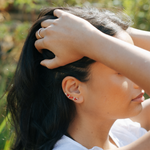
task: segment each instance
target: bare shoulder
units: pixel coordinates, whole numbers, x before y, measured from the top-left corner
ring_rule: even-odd
[[[132,121],[139,122],[143,128],[145,128],[148,132],[150,129],[150,99],[146,99],[148,100],[145,100],[142,104],[143,109],[140,114],[137,115],[137,116],[130,118]]]

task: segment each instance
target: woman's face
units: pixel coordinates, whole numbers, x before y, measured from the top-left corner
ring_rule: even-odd
[[[85,83],[84,98],[84,103],[82,109],[85,113],[87,113],[93,117],[97,117],[114,119],[131,117],[137,115],[142,110],[141,103],[139,102],[132,101],[132,99],[136,98],[140,93],[141,95],[142,89],[126,77],[112,69],[98,62],[97,62],[93,64],[92,63],[90,72],[91,72],[89,81]],[[123,31],[116,35],[115,37],[122,40],[127,42],[133,44],[133,42],[131,38],[127,32]]]

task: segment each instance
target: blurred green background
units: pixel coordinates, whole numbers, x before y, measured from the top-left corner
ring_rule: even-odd
[[[37,16],[42,8],[49,6],[53,7],[58,6],[91,6],[99,8],[103,7],[106,8],[116,9],[122,11],[130,16],[134,22],[133,27],[145,30],[150,31],[150,0],[87,0],[31,0],[0,0],[0,98],[4,94],[7,88],[10,84],[11,79],[12,79],[20,53],[21,50],[29,29],[33,22],[36,20]],[[10,148],[11,140],[13,143],[13,129],[8,122],[6,116],[6,95],[0,101],[0,150],[9,150]],[[148,98],[148,97],[145,93],[145,97]]]

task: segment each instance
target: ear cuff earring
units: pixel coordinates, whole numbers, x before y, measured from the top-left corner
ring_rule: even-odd
[[[65,93],[66,96],[70,99],[74,100],[78,100],[78,98],[70,96],[69,94]]]

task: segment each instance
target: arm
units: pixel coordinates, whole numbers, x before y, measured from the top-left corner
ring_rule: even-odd
[[[150,131],[143,136],[134,142],[126,146],[120,148],[112,149],[113,150],[149,150],[150,148],[150,141],[149,143],[150,139]]]
[[[50,50],[54,53],[56,57],[51,60],[44,60],[41,64],[49,68],[53,68],[65,65],[80,59],[84,56],[86,56],[90,58],[100,62],[117,71],[123,74],[134,82],[140,86],[150,95],[150,52],[138,47],[132,45],[120,40],[102,33],[86,21],[80,18],[68,13],[64,12],[60,10],[54,10],[54,14],[59,18],[55,20],[47,20],[41,24],[43,28],[40,33],[43,38],[36,41],[35,44],[36,48],[40,51],[40,50],[45,48]]]
[[[142,125],[140,126],[144,128],[148,131],[150,130],[150,118],[148,114],[150,114],[150,99],[146,100],[142,103],[143,111],[142,109],[141,113],[134,117],[130,118],[132,121],[138,122]]]
[[[43,65],[49,68],[53,68],[61,66],[79,59],[86,56],[101,62],[110,67],[117,70],[121,73],[124,73],[128,78],[132,79],[142,87],[150,94],[150,87],[149,89],[150,81],[150,53],[140,48],[131,45],[112,37],[103,34],[96,29],[87,22],[79,18],[67,13],[57,10],[59,11],[55,11],[55,15],[60,18],[57,20],[48,20],[42,23],[42,27],[45,28],[39,33],[44,38],[37,40],[35,44],[36,48],[40,51],[40,50],[45,48],[51,50],[56,55],[55,59],[51,60],[46,60],[42,62],[42,66]],[[127,146],[115,150],[149,150],[150,144],[150,131],[138,140]]]
[[[150,51],[150,32],[146,31],[144,31],[133,28],[129,27],[131,28],[128,28],[127,32],[129,33],[133,40],[135,45],[142,48]]]
[[[150,96],[150,52],[122,41],[101,33],[102,32],[95,31],[95,33],[93,33],[91,47],[87,47],[85,50],[90,51],[91,48],[93,52],[92,55],[88,54],[87,57],[91,57],[93,59],[101,62],[107,66],[121,73],[130,79],[144,89]]]

